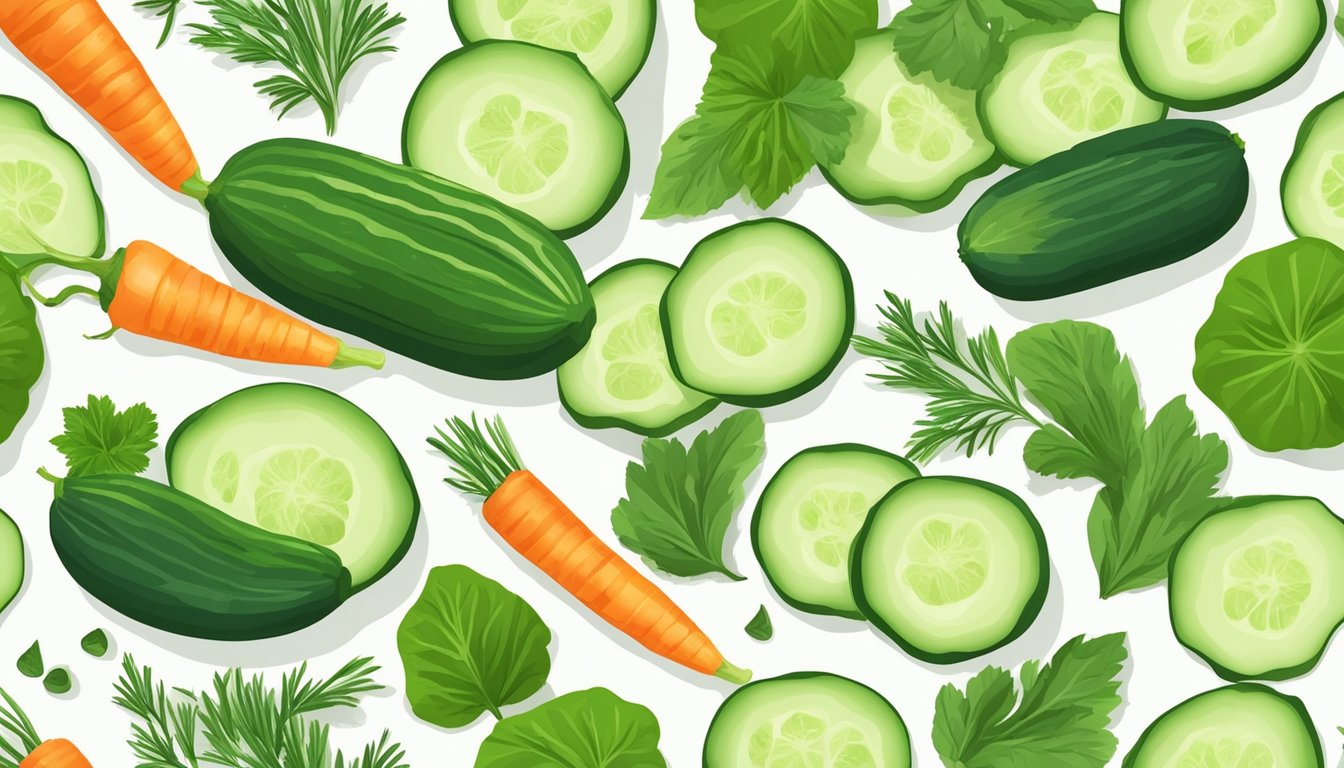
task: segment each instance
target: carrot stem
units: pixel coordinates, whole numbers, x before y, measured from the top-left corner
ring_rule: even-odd
[[[204,180],[198,171],[185,181],[180,188],[181,192],[203,203],[209,191],[209,183]]]
[[[753,673],[749,670],[738,667],[725,660],[714,673],[716,677],[737,685],[742,685],[750,681]]]
[[[381,351],[347,346],[344,341],[340,341],[338,351],[334,360],[328,367],[334,369],[339,369],[362,366],[378,370],[383,368],[385,361],[385,356]]]

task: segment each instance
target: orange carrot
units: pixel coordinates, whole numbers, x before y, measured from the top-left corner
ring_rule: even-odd
[[[605,621],[655,653],[691,669],[737,683],[749,681],[751,672],[727,662],[709,638],[667,595],[602,541],[532,473],[525,469],[500,418],[488,423],[483,433],[474,416],[470,424],[457,417],[448,422],[451,435],[441,430],[429,442],[452,460],[457,477],[447,481],[457,489],[484,498],[483,518],[510,546]]]
[[[0,0],[0,28],[14,46],[100,124],[131,157],[166,186],[200,197],[205,191],[197,162],[183,132],[143,66],[95,0]]]
[[[42,743],[20,763],[19,768],[93,768],[88,760],[73,743],[64,739],[52,739]]]
[[[17,702],[0,688],[0,764],[16,765],[20,768],[92,768],[90,763],[72,742],[64,739],[43,740],[38,736],[32,723]]]

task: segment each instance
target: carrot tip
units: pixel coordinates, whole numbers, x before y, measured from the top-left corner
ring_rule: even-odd
[[[752,672],[748,669],[741,668],[734,665],[725,660],[715,672],[715,676],[734,684],[741,685],[750,681],[752,677]]]
[[[341,342],[335,358],[328,367],[334,369],[338,369],[361,366],[377,369],[383,368],[385,361],[385,355],[382,351],[350,347],[343,342]]]

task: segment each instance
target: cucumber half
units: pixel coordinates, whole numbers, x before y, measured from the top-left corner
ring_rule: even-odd
[[[1166,105],[1143,94],[1133,83],[1120,57],[1118,15],[1097,11],[1073,27],[1029,25],[1018,30],[1008,44],[1005,66],[979,95],[978,108],[981,119],[993,143],[1014,165],[1027,166],[1090,138],[1122,128],[1157,121],[1166,115]]]
[[[766,485],[756,508],[751,527],[753,549],[769,582],[788,604],[810,613],[863,619],[852,593],[849,563],[852,544],[873,505],[896,485],[919,475],[918,469],[906,459],[866,445],[839,444],[808,448],[789,459]]]
[[[1283,175],[1281,193],[1283,209],[1290,228],[1299,236],[1325,239],[1344,249],[1344,92],[1313,109],[1304,120],[1298,134],[1293,152]]]
[[[410,100],[403,129],[404,162],[493,197],[528,214],[564,238],[589,229],[609,211],[625,187],[629,166],[629,149],[625,125],[610,98],[574,55],[523,42],[484,40],[449,53],[430,69]]]
[[[1205,692],[1178,705],[1162,715],[1147,728],[1122,762],[1122,768],[1310,768],[1324,768],[1322,747],[1314,724],[1301,700],[1259,684],[1241,683]]]
[[[855,601],[865,616],[910,655],[931,663],[955,663],[990,652],[1018,638],[1036,618],[1045,600],[1049,580],[1046,542],[1038,522],[1024,502],[1005,488],[981,481],[952,477],[921,477],[899,484],[875,505],[855,542],[851,562]]]
[[[619,427],[653,438],[668,435],[706,415],[719,401],[683,385],[671,372],[659,315],[660,298],[678,270],[673,265],[651,260],[633,260],[612,267],[589,285],[596,305],[597,323],[585,347],[557,369],[557,381],[560,400],[575,422],[588,429]]]
[[[361,409],[338,395],[316,387],[291,383],[271,383],[240,390],[189,416],[174,432],[165,447],[170,484],[239,520],[279,534],[295,537],[332,549],[350,573],[355,591],[381,578],[399,562],[409,548],[419,513],[418,495],[403,458],[381,427]]]
[[[1239,499],[1200,522],[1179,547],[1170,565],[1169,593],[1171,622],[1178,640],[1209,663],[1220,676],[1233,681],[1252,679],[1282,680],[1308,672],[1316,665],[1335,631],[1344,623],[1344,523],[1317,499],[1288,497],[1250,497]]]
[[[703,768],[782,768],[786,766],[826,768],[908,768],[912,765],[908,732],[901,717],[887,700],[870,688],[847,678],[820,672],[801,672],[750,683],[733,692],[722,704],[710,724],[703,749]]]
[[[15,523],[4,511],[0,509],[0,612],[4,611],[19,593],[25,576],[25,557],[23,540],[20,531]]]
[[[884,30],[859,39],[851,63],[839,79],[858,114],[851,141],[841,162],[822,169],[829,183],[847,199],[863,205],[897,204],[923,213],[949,204],[970,180],[986,175],[1001,164],[994,147],[986,137],[975,112],[975,93],[936,80],[929,72],[912,76],[892,52],[894,32]]]
[[[76,256],[101,256],[104,242],[103,209],[84,160],[70,144],[52,132],[37,108],[29,102],[9,96],[0,96],[0,253],[23,254],[43,252],[49,249]]]
[[[730,403],[750,407],[772,406],[802,396],[828,378],[846,352],[854,321],[853,283],[846,265],[830,247],[809,230],[778,218],[739,223],[712,234],[696,245],[663,296],[661,316],[673,369],[684,384]]]
[[[653,43],[657,12],[655,0],[449,0],[449,12],[454,27],[464,44],[489,39],[509,39],[523,41],[576,54],[613,99],[619,98],[646,62]]]
[[[1153,97],[1187,111],[1220,109],[1254,98],[1282,84],[1302,67],[1325,34],[1327,19],[1322,0],[1121,0],[1121,53],[1134,81]]]

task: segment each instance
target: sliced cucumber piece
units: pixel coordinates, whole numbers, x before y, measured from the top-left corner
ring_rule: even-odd
[[[608,212],[624,188],[628,176],[629,149],[625,125],[610,98],[574,55],[523,42],[484,40],[449,53],[430,69],[409,102],[403,132],[403,151],[405,163],[489,195],[528,214],[565,238],[589,229]]]
[[[101,256],[104,242],[103,209],[84,160],[70,144],[52,132],[37,108],[27,101],[0,95],[0,252],[15,254],[39,253],[51,248],[62,253],[80,256]]]
[[[1259,679],[1282,680],[1302,674],[1315,667],[1335,631],[1344,623],[1344,523],[1317,499],[1292,497],[1249,497],[1239,499],[1199,523],[1181,544],[1170,564],[1169,594],[1171,622],[1178,640],[1209,663],[1219,675],[1229,680]]]
[[[1123,761],[1122,768],[1324,768],[1321,742],[1311,718],[1300,699],[1279,693],[1263,685],[1243,683],[1209,691],[1187,700],[1162,715],[1147,728]]]
[[[22,536],[16,524],[4,511],[0,509],[0,612],[4,611],[19,593],[25,576],[25,556]]]
[[[613,99],[619,98],[643,66],[651,50],[655,29],[657,12],[655,0],[449,0],[449,12],[454,27],[464,44],[487,39],[518,40],[576,54]]]
[[[1121,0],[1121,53],[1134,81],[1151,96],[1187,111],[1220,109],[1254,98],[1282,84],[1302,67],[1326,32],[1326,13],[1322,0]]]
[[[1144,95],[1133,83],[1122,62],[1119,45],[1119,16],[1097,11],[1073,27],[1029,25],[1017,31],[1009,42],[1005,66],[979,96],[978,109],[990,138],[1009,161],[1022,167],[1072,147],[1080,142],[1122,128],[1158,121],[1166,115],[1166,105]]]
[[[895,204],[923,212],[943,207],[954,199],[968,181],[987,174],[1001,164],[992,143],[986,138],[975,112],[975,93],[937,80],[930,74],[911,75],[892,51],[894,32],[884,30],[857,40],[854,58],[839,79],[858,114],[852,138],[842,162],[822,169],[829,183],[846,198],[864,205]]]
[[[768,483],[759,500],[752,523],[752,545],[768,581],[788,604],[810,613],[863,619],[852,593],[849,563],[852,544],[873,505],[898,484],[919,475],[918,469],[906,459],[866,445],[840,444],[808,448],[789,459]]]
[[[380,578],[399,562],[410,546],[419,512],[419,498],[403,458],[381,427],[361,409],[338,395],[316,387],[291,383],[270,383],[244,389],[227,396],[188,417],[174,432],[165,447],[170,484],[246,523],[330,548],[341,558],[357,591]]]
[[[1325,239],[1344,249],[1344,92],[1313,109],[1303,122],[1297,136],[1294,151],[1283,174],[1281,195],[1284,212],[1290,228],[1299,236]]]
[[[863,614],[911,656],[934,663],[953,663],[988,653],[1018,638],[1034,621],[1044,602],[1049,584],[1047,546],[1039,523],[1024,502],[1010,491],[989,483],[957,477],[927,477],[911,479],[895,487],[875,505],[855,542],[851,562],[854,597]]]
[[[718,400],[683,385],[671,372],[659,315],[661,297],[678,270],[672,264],[642,259],[620,263],[593,280],[590,287],[596,305],[597,323],[585,347],[556,371],[561,403],[578,424],[589,429],[617,427],[648,436],[658,437],[668,435],[704,416],[717,405]]]
[[[696,245],[663,296],[661,315],[673,369],[684,384],[730,403],[751,407],[769,406],[791,400],[815,388],[829,376],[846,352],[854,321],[853,283],[846,265],[830,247],[808,229],[776,218],[739,223],[712,234]]]
[[[711,722],[704,746],[702,768],[909,768],[912,764],[908,732],[900,715],[877,691],[847,678],[820,672],[801,672],[749,683],[733,692],[720,707]]]

